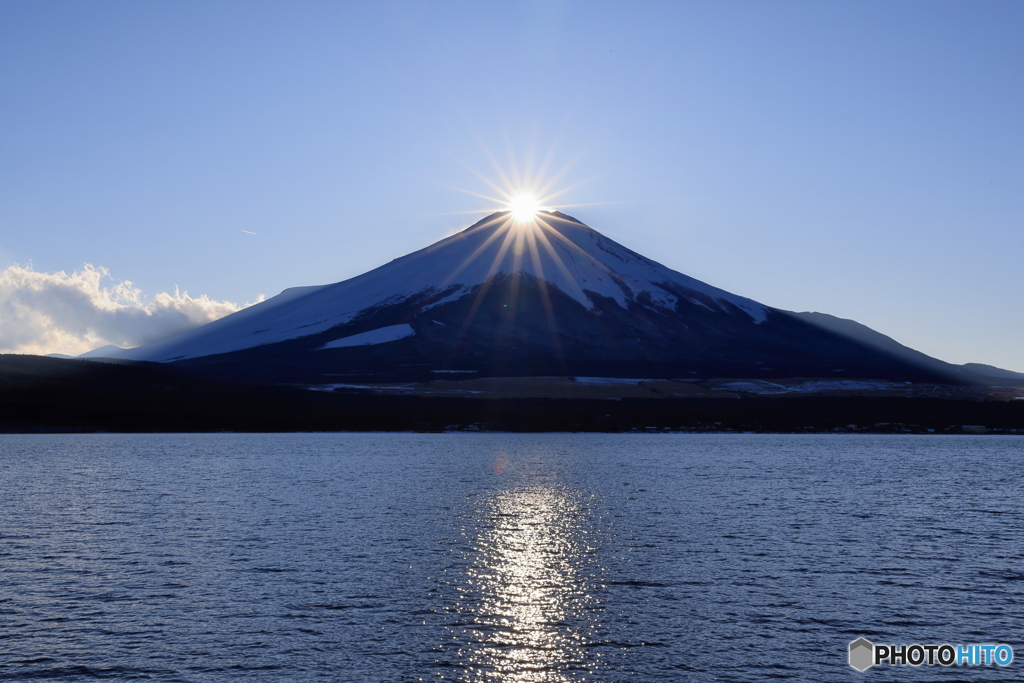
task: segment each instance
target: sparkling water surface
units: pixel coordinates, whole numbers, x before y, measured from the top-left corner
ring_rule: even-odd
[[[1024,680],[1024,438],[987,436],[474,434],[0,435],[0,679],[205,681],[237,679],[363,681],[709,681]],[[861,635],[880,643],[1009,643],[1017,655],[1010,667],[887,667],[858,673],[847,664],[847,644]]]

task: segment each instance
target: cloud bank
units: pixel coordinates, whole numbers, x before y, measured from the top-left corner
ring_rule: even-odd
[[[0,353],[63,354],[76,355],[106,344],[131,347],[157,342],[222,317],[263,300],[263,294],[256,301],[240,305],[227,301],[216,301],[205,295],[195,298],[185,292],[159,293],[147,300],[131,281],[114,281],[107,269],[86,264],[80,271],[45,273],[17,265],[0,272]]]

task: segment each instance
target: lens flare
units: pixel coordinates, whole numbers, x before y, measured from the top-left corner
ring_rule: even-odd
[[[507,210],[511,212],[512,219],[518,223],[525,223],[533,221],[542,208],[539,201],[535,196],[527,194],[518,194],[511,197],[507,205]]]
[[[564,185],[563,181],[571,166],[550,173],[554,150],[550,151],[538,166],[521,167],[513,153],[507,169],[500,166],[491,151],[484,149],[493,166],[493,175],[489,176],[466,163],[459,162],[489,189],[481,192],[438,183],[443,186],[471,195],[488,202],[488,217],[459,234],[466,236],[473,232],[485,232],[485,238],[443,281],[442,286],[458,283],[457,277],[480,259],[491,260],[485,281],[474,296],[449,358],[453,359],[490,289],[493,276],[504,268],[511,279],[510,299],[513,305],[518,298],[520,282],[528,280],[539,288],[540,303],[547,320],[551,346],[561,358],[562,341],[544,269],[559,271],[576,300],[586,300],[586,296],[563,258],[593,259],[581,247],[562,235],[566,227],[578,224],[575,220],[559,212],[563,209],[591,204],[564,204],[559,199],[587,181]],[[461,213],[480,214],[479,210]],[[514,306],[508,311],[515,317]]]

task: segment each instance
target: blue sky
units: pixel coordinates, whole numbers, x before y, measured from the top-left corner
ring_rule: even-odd
[[[0,300],[0,347],[57,351],[87,323],[67,323],[67,336],[44,327],[64,325],[54,307],[30,326],[31,300],[22,296],[30,263],[36,278],[100,267],[101,305],[144,307],[176,286],[194,296],[241,304],[292,286],[340,281],[431,243],[497,207],[471,193],[490,193],[478,174],[497,180],[496,167],[560,171],[557,205],[626,246],[707,283],[788,311],[816,310],[860,321],[912,347],[951,362],[984,362],[1024,372],[1024,133],[1024,3],[720,2],[289,3],[247,2],[0,2],[0,270]]]

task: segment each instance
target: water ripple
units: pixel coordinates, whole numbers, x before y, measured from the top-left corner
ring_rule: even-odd
[[[0,436],[0,680],[207,680],[456,681],[478,682],[838,680],[859,676],[846,664],[846,643],[860,636],[883,642],[1006,642],[1017,645],[1024,594],[1024,513],[1019,484],[1024,474],[1024,439],[1011,437],[676,435],[309,434],[305,435],[170,435]],[[900,680],[1020,680],[1019,663],[1005,669],[892,669]]]

